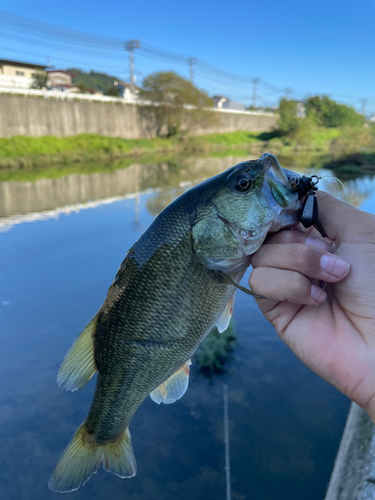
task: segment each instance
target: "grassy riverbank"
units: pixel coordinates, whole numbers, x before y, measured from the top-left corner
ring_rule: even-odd
[[[309,142],[299,141],[298,138],[278,137],[277,132],[255,132],[239,131],[231,133],[212,134],[195,137],[180,138],[124,139],[87,134],[63,138],[49,136],[35,137],[16,136],[8,139],[0,138],[0,169],[34,167],[46,165],[108,160],[120,158],[136,158],[141,156],[174,153],[183,154],[206,153],[226,154],[240,150],[244,152],[261,152],[267,150],[277,154],[303,150],[312,151],[328,152],[332,142],[340,136],[341,130],[332,128],[328,129],[319,128],[313,131],[309,136]]]

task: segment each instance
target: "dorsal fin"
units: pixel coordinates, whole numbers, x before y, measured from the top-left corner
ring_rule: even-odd
[[[229,300],[224,309],[216,324],[216,326],[219,332],[220,333],[224,332],[228,327],[233,313],[234,302],[235,296],[236,291]]]
[[[57,377],[57,381],[58,385],[66,390],[74,391],[81,389],[92,377],[96,370],[94,359],[94,349],[93,336],[96,330],[97,322],[97,314],[80,334],[66,355],[60,368]]]
[[[153,401],[159,404],[162,402],[166,404],[172,403],[179,399],[183,396],[187,389],[188,385],[191,360],[189,360],[185,363],[170,377],[152,392],[151,392],[150,396]]]

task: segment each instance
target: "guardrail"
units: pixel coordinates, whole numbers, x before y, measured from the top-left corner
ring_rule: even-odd
[[[153,103],[127,97],[123,98],[107,96],[99,94],[86,94],[67,92],[54,89],[53,90],[18,88],[0,88],[0,94],[21,95],[25,97],[41,97],[44,99],[51,99],[65,101],[76,101],[101,102],[142,106],[147,105],[158,105]],[[242,110],[219,108],[206,108],[213,111],[222,113],[241,114],[248,115],[276,117],[276,113],[261,111]],[[192,105],[186,105],[187,108],[192,108]]]
[[[106,96],[99,94],[86,94],[67,92],[54,89],[52,90],[36,89],[14,88],[0,88],[0,93],[14,95],[23,95],[26,97],[30,96],[41,97],[44,99],[52,99],[64,101],[72,101],[76,100],[94,102],[96,101],[101,102],[113,102],[121,104],[129,104],[136,103],[123,98]]]

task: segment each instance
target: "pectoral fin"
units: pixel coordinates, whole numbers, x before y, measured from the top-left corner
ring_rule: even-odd
[[[159,404],[162,402],[166,404],[172,403],[179,399],[183,396],[187,389],[188,385],[191,360],[189,360],[185,363],[170,377],[152,392],[151,392],[150,396],[153,401]]]
[[[229,300],[223,311],[216,324],[216,326],[219,332],[220,333],[224,332],[228,327],[233,313],[234,302],[235,296],[235,292],[232,297]]]
[[[57,377],[57,381],[58,385],[66,390],[73,391],[81,389],[92,377],[96,370],[94,359],[94,350],[93,335],[95,332],[97,324],[97,316],[95,316],[87,326],[83,330],[67,353],[59,370]]]

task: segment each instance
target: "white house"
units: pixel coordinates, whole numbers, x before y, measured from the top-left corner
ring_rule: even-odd
[[[245,104],[236,102],[229,99],[223,96],[216,95],[212,97],[212,98],[214,102],[214,106],[219,109],[230,109],[234,110],[243,111],[245,110]]]
[[[114,81],[114,86],[118,88],[119,90],[118,97],[120,97],[124,99],[126,103],[133,104],[137,103],[139,92],[139,88],[129,83],[118,81]]]
[[[0,60],[0,89],[25,88],[30,88],[33,80],[32,75],[37,72],[45,70],[45,66],[9,60]]]
[[[55,70],[49,70],[47,71],[51,87],[60,86],[68,86],[72,85],[72,77],[69,73],[64,70],[57,70],[53,69]]]

